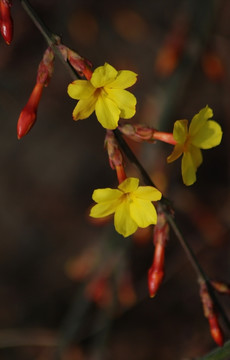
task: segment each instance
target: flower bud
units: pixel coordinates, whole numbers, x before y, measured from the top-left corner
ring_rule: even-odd
[[[18,120],[17,127],[17,135],[18,139],[20,139],[29,132],[29,131],[34,124],[36,120],[37,110],[40,100],[44,86],[48,86],[48,84],[52,75],[53,71],[54,54],[52,49],[49,47],[45,52],[42,60],[39,65],[37,73],[37,81],[35,86],[26,105],[21,112]]]
[[[139,142],[145,141],[153,143],[155,140],[159,140],[173,145],[177,144],[173,137],[173,133],[160,132],[153,128],[151,128],[141,124],[135,124],[133,125],[129,124],[125,124],[123,125],[119,125],[119,129],[124,135],[128,137],[134,141]]]
[[[221,294],[223,294],[230,295],[230,285],[225,283],[215,281],[211,281],[211,284],[215,290]]]
[[[223,334],[219,325],[217,313],[212,299],[209,293],[207,285],[203,280],[200,280],[200,295],[203,306],[204,316],[208,319],[210,328],[210,332],[213,339],[219,346],[222,346],[224,342]]]
[[[37,76],[37,82],[41,83],[42,84],[46,87],[47,87],[51,78],[53,73],[54,63],[54,54],[52,49],[50,48],[52,47],[48,47],[43,56],[43,58],[38,67]]]
[[[17,125],[17,135],[18,139],[20,139],[29,132],[29,131],[34,124],[36,120],[37,109],[42,93],[44,85],[40,83],[36,83],[36,84],[25,107],[23,108],[20,114]]]
[[[84,77],[89,81],[92,75],[92,65],[90,61],[82,57],[75,52],[64,45],[60,44],[57,46],[60,51],[61,52],[63,57],[66,62],[68,61],[81,77],[86,76]]]
[[[212,337],[217,344],[217,345],[222,346],[223,346],[224,341],[222,332],[219,325],[217,316],[215,315],[208,318],[210,328],[210,332]]]
[[[118,182],[120,183],[124,181],[127,177],[124,168],[124,164],[123,157],[116,139],[113,133],[113,131],[109,130],[107,130],[105,140],[105,146],[107,150],[109,158],[109,161],[111,168],[116,170],[117,174]]]
[[[165,248],[168,238],[169,227],[166,219],[164,213],[160,213],[158,216],[158,220],[155,226],[154,231],[154,240],[155,248],[152,266],[151,267],[148,272],[148,285],[150,297],[154,297],[156,294],[163,280],[164,276],[164,266],[165,252]]]
[[[5,41],[8,45],[11,43],[13,35],[13,21],[11,16],[10,9],[11,5],[12,5],[10,0],[0,0],[0,31]]]

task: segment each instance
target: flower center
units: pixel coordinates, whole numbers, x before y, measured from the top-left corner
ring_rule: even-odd
[[[100,96],[106,96],[107,94],[104,88],[105,87],[100,87],[96,89],[94,93],[94,96],[98,98]]]
[[[183,146],[184,152],[188,152],[189,151],[190,141],[190,135],[187,135],[187,137],[184,143],[184,148]]]

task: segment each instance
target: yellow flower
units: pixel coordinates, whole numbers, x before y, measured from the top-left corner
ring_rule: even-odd
[[[76,120],[84,119],[90,116],[95,109],[95,112],[98,120],[105,129],[115,129],[118,125],[119,117],[128,119],[134,116],[135,112],[136,100],[135,96],[126,90],[123,90],[133,85],[137,79],[137,74],[129,70],[118,71],[113,67],[107,63],[95,69],[90,80],[77,80],[68,85],[68,93],[70,97],[79,100],[73,111],[73,119]]]
[[[183,154],[181,168],[183,181],[185,185],[192,185],[196,180],[196,173],[197,169],[201,164],[203,160],[201,150],[199,149],[209,149],[220,144],[222,137],[222,130],[219,124],[213,120],[209,120],[213,115],[212,109],[207,106],[193,117],[193,118],[188,129],[188,120],[179,120],[174,123],[173,136],[177,143],[174,148],[172,154],[167,159],[168,163],[172,162],[177,159]]]
[[[126,237],[134,233],[138,227],[144,228],[152,224],[156,224],[157,220],[157,214],[155,208],[152,203],[152,201],[160,200],[162,195],[160,191],[151,186],[139,186],[139,179],[130,177],[123,181],[118,187],[118,189],[107,188],[94,190],[92,198],[97,204],[91,208],[90,216],[97,218],[105,217],[114,213],[114,223],[116,231]]]

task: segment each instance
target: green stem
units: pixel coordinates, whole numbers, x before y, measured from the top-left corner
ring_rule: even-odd
[[[199,279],[205,282],[207,286],[211,296],[228,328],[230,329],[230,323],[226,315],[224,310],[216,297],[210,284],[210,282],[205,273],[198,262],[195,255],[187,242],[182,235],[177,226],[175,221],[172,216],[170,212],[171,207],[170,202],[167,198],[163,197],[160,203],[162,209],[166,215],[169,222],[173,230],[185,252]],[[72,77],[75,81],[77,74],[68,62],[65,62],[61,53],[57,47],[59,37],[51,32],[45,25],[41,20],[35,11],[27,0],[20,0],[23,7],[29,16],[47,41],[48,45],[52,47],[57,55],[61,60],[65,66],[71,73]],[[146,184],[151,186],[155,186],[153,182],[148,174],[136,157],[123,138],[119,130],[115,129],[114,132],[116,138],[121,148],[127,157],[139,170]]]

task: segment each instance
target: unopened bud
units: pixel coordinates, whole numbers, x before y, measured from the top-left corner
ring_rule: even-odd
[[[54,54],[52,49],[50,48],[52,47],[48,47],[43,56],[43,58],[39,65],[37,73],[37,82],[41,83],[42,84],[46,87],[47,87],[49,82],[51,78],[53,73],[54,63]]]
[[[211,281],[211,284],[215,290],[221,294],[223,294],[230,295],[230,285],[225,283],[215,281]]]
[[[36,120],[37,110],[40,100],[44,86],[48,86],[48,84],[52,75],[53,71],[54,54],[52,48],[48,47],[43,56],[42,60],[39,65],[37,73],[37,81],[35,86],[26,105],[21,112],[18,120],[17,127],[17,133],[18,139],[20,139],[29,132],[29,131],[34,124]]]
[[[11,43],[13,35],[13,21],[11,15],[10,9],[11,5],[12,5],[11,0],[0,0],[0,31],[5,41],[8,45]]]
[[[150,297],[154,297],[156,294],[163,280],[164,276],[164,271],[165,249],[168,238],[169,228],[167,221],[163,212],[158,214],[158,220],[155,226],[154,231],[154,240],[155,248],[152,266],[151,267],[148,272],[148,285]]]
[[[64,45],[59,43],[58,48],[62,54],[63,57],[66,62],[68,61],[81,77],[86,76],[84,77],[88,80],[91,78],[92,74],[92,65],[90,61],[82,57],[78,54]]]
[[[210,332],[213,339],[219,346],[222,346],[224,342],[223,334],[219,325],[217,313],[215,308],[214,303],[209,293],[207,285],[203,280],[200,280],[200,295],[203,306],[204,316],[208,319],[210,328]]]
[[[210,332],[212,337],[217,344],[217,345],[222,346],[223,346],[224,343],[223,334],[221,330],[219,325],[217,316],[215,315],[213,316],[208,318],[210,328]]]
[[[155,141],[153,139],[153,134],[155,131],[155,129],[153,129],[144,125],[138,124],[125,124],[123,125],[119,125],[119,129],[124,135],[137,142],[147,141],[151,142]]]
[[[162,132],[160,132],[153,128],[151,128],[141,124],[125,124],[123,125],[119,125],[119,129],[124,135],[137,142],[141,142],[145,141],[153,143],[157,140],[165,142],[176,146],[176,142],[174,138],[172,133]]]
[[[34,124],[36,120],[37,108],[42,94],[43,88],[43,84],[39,83],[37,83],[34,88],[26,105],[22,110],[19,117],[17,125],[17,135],[18,139],[20,139],[29,132],[29,131]]]

